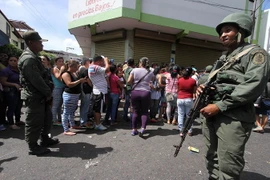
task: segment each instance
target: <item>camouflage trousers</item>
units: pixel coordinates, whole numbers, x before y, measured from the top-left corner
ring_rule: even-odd
[[[206,120],[204,117],[202,128],[206,146],[206,164],[209,174],[209,179],[227,180],[231,179],[236,180],[240,179],[240,175],[243,170],[245,164],[244,157],[245,146],[250,136],[252,128],[254,123],[233,120],[232,118],[221,114]]]

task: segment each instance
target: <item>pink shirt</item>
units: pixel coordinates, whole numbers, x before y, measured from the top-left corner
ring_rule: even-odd
[[[166,85],[165,89],[166,93],[170,92],[171,93],[177,93],[178,89],[178,84],[177,86],[178,82],[177,84],[178,80],[178,77],[174,78],[173,77],[172,79],[170,74],[167,74]]]
[[[109,79],[110,85],[110,92],[116,94],[120,94],[120,89],[119,88],[118,81],[120,80],[119,77],[114,74],[111,74]]]

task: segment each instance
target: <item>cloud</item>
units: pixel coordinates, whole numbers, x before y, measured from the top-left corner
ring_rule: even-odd
[[[21,6],[22,5],[22,1],[20,0],[3,0],[6,4],[10,6]],[[2,0],[1,0],[1,1],[2,1]]]
[[[73,40],[69,38],[65,39],[63,43],[66,47],[72,48],[74,49],[70,50],[68,51],[76,54],[81,55],[82,55],[82,51],[77,41],[75,40]]]
[[[52,50],[65,51],[70,53],[79,54],[77,55],[82,55],[82,51],[77,41],[70,38],[63,39],[54,35],[46,34],[44,32],[44,36],[42,33],[41,36],[42,38],[47,39],[48,39],[48,42],[45,42],[43,43],[45,51],[46,50]]]
[[[8,19],[23,21],[38,32],[42,38],[50,40],[43,43],[44,49],[49,50],[55,50],[66,51],[66,47],[74,48],[74,50],[71,49],[67,52],[74,53],[80,55],[82,54],[82,51],[74,36],[69,33],[68,28],[68,0],[48,0],[44,1],[30,0],[0,0],[0,5],[1,9]]]

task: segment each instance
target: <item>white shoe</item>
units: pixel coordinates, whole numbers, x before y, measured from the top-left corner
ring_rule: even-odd
[[[257,126],[257,127],[253,129],[254,132],[261,131],[263,131],[263,128],[261,126]]]
[[[100,123],[100,124],[95,126],[96,131],[97,130],[101,130],[102,131],[108,129]]]

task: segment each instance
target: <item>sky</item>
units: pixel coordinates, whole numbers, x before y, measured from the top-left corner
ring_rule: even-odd
[[[270,0],[265,0],[262,7],[263,10],[270,9]]]
[[[23,21],[31,27],[40,34],[43,39],[48,39],[48,42],[43,42],[44,48],[46,50],[60,50],[81,55],[82,51],[79,45],[74,36],[69,33],[68,28],[68,0],[0,0],[0,8],[7,18],[14,20]]]

